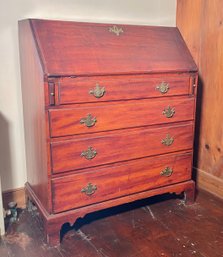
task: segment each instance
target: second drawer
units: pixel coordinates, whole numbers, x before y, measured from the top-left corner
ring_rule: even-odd
[[[192,120],[194,112],[194,97],[183,97],[176,99],[171,98],[159,99],[155,99],[114,103],[106,103],[86,105],[81,105],[78,107],[73,108],[53,109],[49,110],[49,114],[51,131],[51,136],[56,137],[77,134],[81,134],[102,131],[143,126],[157,124],[181,121]]]

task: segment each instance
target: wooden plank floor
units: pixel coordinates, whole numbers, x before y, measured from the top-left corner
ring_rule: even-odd
[[[7,227],[7,234],[0,242],[0,256],[5,257],[113,257],[172,257],[176,256],[187,257],[191,256],[204,257],[219,257],[223,256],[223,201],[216,198],[205,192],[200,192],[197,197],[196,203],[190,206],[185,206],[182,200],[168,196],[154,197],[140,202],[87,215],[84,219],[78,220],[72,230],[65,225],[64,231],[70,230],[64,236],[63,240],[60,246],[56,247],[49,247],[44,243],[41,223],[36,215],[32,214],[25,210],[20,213],[18,222]]]

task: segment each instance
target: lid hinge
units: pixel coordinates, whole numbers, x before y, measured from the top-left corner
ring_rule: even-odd
[[[55,82],[54,81],[50,81],[48,82],[49,88],[49,105],[55,105]]]

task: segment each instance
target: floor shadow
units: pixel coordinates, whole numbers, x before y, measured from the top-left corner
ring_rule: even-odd
[[[65,223],[62,227],[60,232],[60,236],[61,240],[62,240],[65,234],[69,231],[74,229],[76,231],[82,227],[93,222],[112,216],[126,212],[128,212],[148,205],[152,205],[158,203],[172,199],[179,199],[183,197],[183,195],[167,194],[162,194],[164,195],[160,195],[148,198],[142,200],[138,200],[134,202],[121,205],[105,209],[91,213],[88,214],[82,218],[77,219],[73,226],[69,226],[71,225],[69,223]]]

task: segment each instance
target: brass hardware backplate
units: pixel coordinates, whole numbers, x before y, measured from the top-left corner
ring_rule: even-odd
[[[167,134],[165,139],[162,139],[161,143],[164,145],[169,146],[173,144],[174,140],[174,138],[169,135],[171,134]]]
[[[173,171],[173,169],[169,167],[166,167],[165,169],[160,172],[161,177],[162,176],[164,176],[168,177],[172,175]]]
[[[164,114],[162,115],[164,115],[168,118],[170,118],[174,116],[175,112],[175,108],[171,108],[169,105],[168,107],[164,109],[162,113]]]
[[[91,127],[94,126],[97,121],[96,117],[94,117],[90,114],[89,113],[86,117],[81,119],[80,122],[81,124],[85,124],[87,127]]]
[[[91,147],[87,147],[89,148],[87,150],[82,152],[81,155],[81,157],[85,157],[87,160],[91,160],[92,159],[97,155],[97,151]]]
[[[118,36],[122,33],[124,32],[122,28],[120,27],[118,27],[115,25],[111,27],[109,27],[109,32],[111,32],[117,35]]]
[[[101,86],[97,83],[95,87],[95,88],[90,90],[89,93],[90,94],[94,95],[96,98],[100,98],[104,96],[102,95],[104,95],[106,91],[105,92],[105,87],[99,87]]]
[[[81,193],[84,193],[89,196],[93,194],[94,194],[97,189],[97,186],[92,184],[93,183],[88,183],[88,185],[82,189],[81,188]]]
[[[160,93],[163,94],[167,93],[169,89],[169,84],[165,82],[161,82],[160,84],[156,86],[156,89],[159,90]]]

